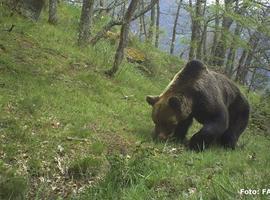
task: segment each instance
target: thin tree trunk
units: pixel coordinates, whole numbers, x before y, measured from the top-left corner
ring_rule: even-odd
[[[113,20],[115,17],[115,13],[116,7],[113,7],[111,17]]]
[[[220,5],[219,0],[216,0],[215,11],[216,9],[215,16],[215,29],[214,33],[212,46],[211,51],[211,56],[212,54],[210,61],[211,64],[213,64],[215,59],[214,56],[217,44],[219,33],[219,6]]]
[[[58,19],[57,16],[57,0],[49,0],[49,17],[48,22],[51,24],[57,24]]]
[[[157,2],[156,10],[157,9],[156,25],[156,32],[155,43],[155,47],[158,48],[159,46],[159,36],[160,32],[159,34],[160,30],[160,7],[159,0]]]
[[[236,81],[238,81],[244,83],[245,83],[247,74],[248,74],[248,69],[251,65],[252,63],[252,59],[253,59],[260,40],[260,33],[257,31],[261,28],[265,26],[267,26],[268,19],[267,16],[269,12],[270,7],[267,7],[266,11],[263,13],[262,18],[262,22],[257,25],[257,29],[250,37],[248,44],[249,44],[249,48],[244,50],[245,54],[245,59],[240,59],[238,69],[237,67]]]
[[[249,93],[253,85],[255,78],[256,73],[257,71],[257,67],[255,67],[252,73],[252,78],[251,76],[250,84],[249,84],[247,93]]]
[[[90,37],[90,31],[92,23],[92,17],[94,4],[94,0],[83,0],[83,4],[81,14],[80,22],[79,26],[79,30],[78,45],[81,46],[86,45]]]
[[[143,39],[144,31],[143,26],[143,22],[142,17],[139,17],[139,38],[142,43]],[[142,3],[141,5],[140,3],[139,8],[140,10],[144,9],[140,7],[142,7]]]
[[[145,21],[145,16],[144,13],[141,17],[140,15],[140,19],[142,24],[141,23],[142,27],[144,36],[144,38],[147,38],[146,24]],[[141,4],[140,9],[143,10],[144,10],[144,0],[141,0]]]
[[[122,8],[121,14],[122,12],[122,17],[124,17],[126,12],[126,1],[124,1]]]
[[[199,42],[197,50],[197,58],[205,61],[206,63],[207,61],[206,57],[207,49],[206,51],[207,30],[209,21],[204,19],[203,22],[203,29],[201,33],[201,40]],[[204,0],[204,4],[203,9],[202,16],[206,16],[205,15],[207,4],[207,0]],[[201,24],[200,26],[202,26]]]
[[[103,8],[104,6],[104,0],[100,0],[99,3],[100,7]]]
[[[214,57],[217,46],[218,39],[220,34],[219,25],[220,22],[219,17],[219,8],[220,10],[219,6],[220,6],[219,0],[216,0],[215,11],[215,29],[213,39],[210,57],[209,58],[209,62],[212,66],[214,64],[215,58],[216,57]]]
[[[240,81],[244,84],[246,84],[246,79],[248,72],[249,67],[251,66],[254,55],[256,51],[258,44],[258,40],[259,42],[258,38],[255,38],[252,43],[252,48],[249,52],[245,61],[244,67],[245,65],[245,67],[241,74],[240,79]]]
[[[124,55],[124,48],[126,47],[128,40],[128,36],[129,28],[133,13],[135,12],[138,2],[137,0],[133,0],[131,1],[123,20],[123,24],[121,28],[120,39],[119,43],[115,56],[115,58],[113,66],[110,70],[106,72],[107,75],[112,76],[118,71],[119,66],[121,63],[123,59]]]
[[[189,59],[190,60],[196,58],[196,52],[198,43],[198,39],[200,36],[200,19],[199,19],[201,11],[201,0],[197,0],[196,2],[195,9],[195,14],[194,11],[192,8],[192,0],[189,0],[189,5],[191,9],[191,13],[192,27],[192,31],[190,44]]]
[[[140,17],[139,20],[139,38],[142,43],[144,33],[143,30],[143,26],[142,17]]]
[[[140,17],[142,18],[143,28],[145,39],[148,37],[147,29],[146,28],[145,15],[144,14]],[[143,4],[142,5],[144,8]]]
[[[202,24],[201,19],[198,18],[205,16],[204,15],[204,14],[206,7],[206,0],[205,1],[203,14],[202,12],[202,8],[201,10],[202,5],[202,1],[204,0],[197,0],[196,7],[196,23],[198,27],[197,30],[197,36],[196,41],[197,43],[196,48],[197,46],[196,53],[196,57],[197,59],[201,59],[202,47],[202,41],[203,41],[201,29],[202,29]]]
[[[242,72],[244,67],[244,63],[246,59],[248,53],[247,49],[244,49],[240,58],[239,61],[236,73],[235,81],[239,82],[238,81],[240,80],[240,76]]]
[[[104,0],[100,0],[99,2],[100,12],[99,10],[99,15],[103,15],[106,11],[105,12],[104,7],[105,3],[104,5]]]
[[[174,22],[173,30],[172,34],[172,38],[170,48],[170,54],[173,54],[174,52],[175,43],[176,35],[178,20],[180,12],[181,4],[182,4],[182,0],[181,0],[178,2],[176,14]]]
[[[237,48],[235,42],[232,41],[231,48],[230,46],[228,57],[227,59],[225,71],[228,76],[231,77],[233,72],[235,59],[236,55],[236,52]],[[236,40],[240,35],[241,31],[241,27],[239,23],[237,23],[236,26],[234,33],[233,40]]]
[[[248,43],[251,49],[252,50],[246,49],[245,48],[239,61],[239,62],[236,74],[235,80],[239,82],[244,83],[245,81],[246,76],[248,71],[248,68],[250,65],[256,49],[258,44],[259,39],[258,38],[257,36],[258,32],[254,32],[251,36]]]
[[[203,29],[203,31],[201,37],[201,43],[199,47],[197,47],[201,49],[199,53],[200,55],[201,56],[197,58],[199,59],[203,59],[202,60],[207,63],[208,62],[207,57],[207,33],[208,23],[205,23]]]
[[[148,35],[147,40],[150,44],[152,44],[154,32],[155,20],[155,6],[153,6],[151,10],[150,24],[149,31]],[[154,0],[150,0],[152,1]]]
[[[224,13],[223,15],[222,28],[221,37],[220,37],[217,45],[215,49],[214,56],[215,59],[214,60],[213,65],[216,66],[223,66],[225,61],[227,44],[226,37],[227,32],[228,32],[233,21],[233,20]],[[229,7],[233,1],[234,0],[225,0],[225,12],[228,11]]]
[[[194,23],[194,15],[193,11],[194,13],[192,6],[193,8],[192,4],[192,0],[189,0],[189,5],[191,12],[190,10],[191,14],[190,12],[191,20],[191,29],[192,33],[191,34],[190,45],[189,56],[189,60],[193,59],[195,56],[195,51],[196,45],[195,47],[195,42],[194,42],[196,38],[196,27]]]

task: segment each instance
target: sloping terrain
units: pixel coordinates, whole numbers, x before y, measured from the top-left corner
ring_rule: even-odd
[[[44,15],[39,22],[33,22],[15,15],[11,15],[7,8],[0,7],[0,199],[173,199],[266,199],[270,197],[264,194],[250,196],[239,194],[240,189],[257,189],[270,188],[269,121],[269,105],[256,94],[248,94],[253,107],[252,119],[236,150],[232,151],[214,147],[202,153],[192,153],[179,144],[169,143],[154,143],[150,137],[153,125],[150,117],[151,109],[145,102],[145,95],[160,93],[172,77],[182,67],[182,62],[140,42],[133,38],[130,45],[145,53],[147,60],[144,67],[153,74],[150,75],[141,70],[140,64],[124,62],[115,78],[107,78],[103,72],[111,67],[116,46],[108,39],[101,40],[96,46],[81,49],[76,46],[76,39],[79,10],[62,4],[59,11],[60,23],[56,26],[49,25]],[[96,23],[95,29],[99,28],[101,24],[107,22],[105,18]],[[201,126],[195,123],[189,134],[193,133]],[[12,24],[16,25],[11,32],[6,31]]]

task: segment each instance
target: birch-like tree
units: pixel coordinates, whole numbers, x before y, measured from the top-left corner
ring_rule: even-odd
[[[178,4],[177,2],[177,8],[175,17],[174,22],[172,34],[172,36],[170,48],[170,54],[173,54],[174,52],[175,43],[177,30],[178,21],[180,13],[181,3],[182,5],[182,0],[179,0]]]
[[[81,14],[79,28],[78,44],[79,46],[83,46],[87,44],[90,38],[91,29],[93,12],[94,10],[94,0],[83,0],[83,2]]]
[[[155,43],[155,47],[158,48],[159,46],[160,29],[160,7],[159,0],[158,0],[156,4],[156,12],[157,10],[156,15],[156,32]]]
[[[51,24],[57,24],[58,20],[57,15],[57,0],[49,0],[49,17],[48,22]]]
[[[130,24],[132,17],[137,7],[138,1],[136,0],[132,0],[130,3],[128,8],[123,19],[120,36],[120,39],[118,47],[116,51],[115,57],[114,61],[113,66],[110,70],[106,72],[107,75],[112,76],[118,71],[119,66],[121,63],[123,59],[124,55],[124,50],[127,45],[128,40],[128,36]]]
[[[195,5],[193,5],[192,0],[189,0],[189,6],[192,24],[191,25],[191,30],[192,30],[190,42],[189,59],[190,60],[196,58],[196,52],[200,36],[201,27],[200,24],[201,10],[202,0],[196,0]]]

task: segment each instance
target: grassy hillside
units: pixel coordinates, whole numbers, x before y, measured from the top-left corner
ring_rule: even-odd
[[[56,27],[46,23],[47,16],[43,16],[39,22],[32,22],[15,15],[11,16],[7,8],[0,6],[0,199],[153,199],[269,199],[270,195],[239,195],[240,189],[270,189],[269,118],[270,105],[255,94],[249,94],[249,98],[254,107],[250,125],[241,138],[237,149],[232,151],[214,147],[202,153],[196,153],[189,151],[179,144],[167,143],[154,143],[150,137],[153,126],[150,116],[151,109],[145,102],[145,95],[160,93],[176,71],[180,69],[182,62],[176,58],[171,57],[133,39],[131,45],[146,53],[148,66],[155,75],[151,76],[144,74],[137,65],[125,61],[116,77],[112,79],[105,77],[103,71],[111,67],[116,46],[105,38],[94,47],[79,49],[76,45],[76,39],[79,10],[62,4],[59,11],[60,22]],[[96,22],[95,31],[107,20],[105,18]],[[195,123],[189,134],[193,133],[201,126]],[[12,25],[16,25],[12,32],[4,31]]]

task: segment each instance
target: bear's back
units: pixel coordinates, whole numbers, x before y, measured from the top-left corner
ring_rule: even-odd
[[[228,108],[231,104],[239,95],[241,93],[235,83],[222,74],[209,70],[207,70],[200,76],[194,85],[194,90],[199,91],[206,96],[206,98],[215,100],[216,98],[220,100],[221,99]]]

